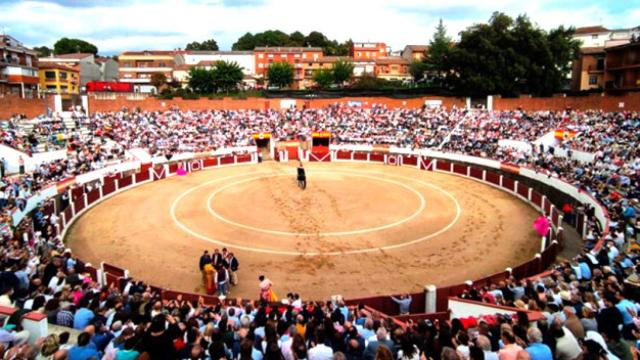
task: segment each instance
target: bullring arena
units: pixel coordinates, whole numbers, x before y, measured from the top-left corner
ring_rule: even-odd
[[[540,249],[540,239],[531,226],[537,215],[536,211],[522,200],[501,190],[473,180],[432,171],[422,171],[413,166],[397,166],[344,162],[316,162],[305,165],[309,184],[305,191],[295,185],[295,163],[272,162],[214,168],[147,184],[122,192],[92,208],[76,221],[67,234],[67,243],[81,259],[97,264],[103,261],[129,270],[132,277],[144,279],[157,286],[188,292],[203,293],[201,276],[197,269],[197,261],[203,250],[227,247],[241,260],[238,286],[233,288],[232,297],[255,298],[258,276],[265,273],[274,283],[276,294],[297,290],[304,298],[321,299],[338,293],[349,297],[420,291],[426,284],[447,285],[498,272],[529,259]]]

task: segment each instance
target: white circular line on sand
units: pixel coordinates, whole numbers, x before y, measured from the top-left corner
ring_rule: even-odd
[[[380,173],[367,171],[364,173],[384,175],[416,182],[428,187],[431,187],[441,192],[451,199],[455,205],[456,210],[456,214],[454,218],[448,225],[437,231],[413,240],[397,244],[375,247],[343,251],[323,252],[308,252],[288,251],[258,248],[229,243],[208,237],[192,230],[180,222],[175,213],[176,208],[179,202],[186,196],[192,192],[200,188],[219,181],[250,175],[246,173],[218,178],[193,187],[180,194],[173,202],[170,209],[170,215],[175,224],[182,230],[192,236],[208,242],[222,246],[253,252],[276,255],[299,256],[333,256],[359,254],[391,250],[397,249],[419,243],[439,235],[449,230],[459,219],[461,215],[461,210],[460,205],[455,197],[445,190],[435,185],[413,178],[387,173]]]
[[[238,227],[253,231],[275,235],[288,236],[319,236],[323,237],[334,236],[342,236],[355,235],[388,229],[410,221],[420,214],[425,209],[425,200],[422,194],[410,187],[397,181],[376,177],[370,175],[354,174],[346,172],[349,176],[366,178],[389,183],[402,187],[413,193],[417,196],[420,202],[418,209],[408,216],[395,222],[379,226],[368,228],[347,231],[333,232],[292,232],[273,230],[260,228],[236,222],[228,219],[217,213],[211,206],[216,195],[229,188],[237,185],[265,178],[288,176],[293,176],[290,174],[275,174],[263,176],[258,176],[233,182],[221,187],[211,194],[207,200],[207,208],[210,214],[219,220],[228,224]],[[311,171],[309,175],[318,174],[338,174],[337,172],[319,171]],[[345,174],[344,171],[339,174]]]

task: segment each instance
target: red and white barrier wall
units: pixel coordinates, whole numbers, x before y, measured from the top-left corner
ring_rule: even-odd
[[[442,316],[447,310],[449,299],[472,287],[480,287],[496,283],[510,276],[525,278],[539,274],[553,264],[562,239],[562,216],[560,210],[541,193],[497,172],[482,169],[477,166],[504,171],[550,186],[583,203],[591,204],[596,210],[595,214],[603,229],[608,229],[608,217],[605,209],[594,198],[559,179],[549,177],[525,168],[488,159],[456,154],[441,153],[429,150],[415,150],[391,147],[378,147],[363,145],[332,146],[328,149],[300,150],[296,157],[310,161],[349,161],[379,163],[391,166],[410,166],[422,170],[444,172],[482,182],[508,192],[527,202],[551,219],[552,229],[547,237],[541,240],[541,252],[527,262],[481,279],[470,280],[462,284],[436,288],[430,292],[426,291],[413,294],[411,313],[417,316],[428,317],[433,313]],[[123,171],[112,173],[86,174],[77,178],[78,182],[99,180],[101,185],[86,194],[82,187],[69,190],[70,205],[61,214],[62,223],[59,230],[63,238],[69,226],[84,212],[105,199],[136,186],[174,176],[180,168],[191,173],[203,169],[242,164],[257,163],[257,149],[253,147],[243,154],[227,153],[228,149],[220,149],[218,156],[199,158],[200,154],[177,155],[168,164],[164,158],[154,159],[155,164],[134,164],[120,165]],[[86,271],[95,280],[104,285],[115,283],[119,285],[129,276],[127,270],[103,263],[99,269],[87,264]],[[398,306],[386,295],[348,300],[351,304],[361,303],[387,314],[395,314]],[[166,299],[172,299],[180,295],[186,299],[197,299],[201,294],[182,293],[154,287]],[[283,151],[275,155],[277,161],[286,161],[290,155],[288,151]],[[205,301],[209,303],[219,302],[218,298],[206,296]]]

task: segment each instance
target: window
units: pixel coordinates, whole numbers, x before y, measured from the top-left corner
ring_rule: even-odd
[[[597,85],[598,83],[598,76],[596,75],[590,75],[589,78],[589,85]]]
[[[307,55],[303,53],[302,56],[303,59],[306,59],[307,57]]]
[[[264,66],[264,64],[263,63],[259,63],[258,66],[258,68],[262,69]]]
[[[269,59],[273,59],[274,57],[274,55],[273,54],[269,54],[268,57]]]
[[[159,67],[166,67],[165,63],[164,62],[160,62],[159,65]]]
[[[54,71],[46,71],[45,74],[45,79],[48,80],[54,80],[56,79],[56,75]]]
[[[258,58],[261,59],[263,59],[264,55],[265,54],[260,53],[262,54],[258,54]]]
[[[68,87],[66,85],[62,85],[61,88],[62,91],[67,91]]]
[[[597,59],[596,70],[604,70],[604,66],[605,60],[604,58],[599,58]]]
[[[593,40],[598,39],[598,34],[594,34],[593,36],[592,34],[592,39],[595,39]]]
[[[296,59],[300,58],[301,55],[300,54],[296,54],[295,53],[294,58],[298,58]]]
[[[59,79],[62,80],[66,80],[67,78],[67,73],[65,72],[60,72],[59,75]]]

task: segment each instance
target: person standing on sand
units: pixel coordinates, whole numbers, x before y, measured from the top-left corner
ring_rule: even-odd
[[[297,177],[298,185],[302,190],[306,189],[306,177],[305,170],[303,166],[302,162],[299,162],[299,165],[297,169]]]
[[[210,264],[212,261],[208,251],[206,249],[203,254],[200,258],[199,263],[199,268],[204,279],[205,275],[204,268],[206,264]]]
[[[216,289],[214,277],[217,273],[212,263],[207,263],[204,267],[204,283],[207,294],[212,295],[213,295]]]
[[[269,302],[277,301],[277,298],[272,290],[273,283],[267,278],[263,275],[259,276],[260,285],[259,283],[260,291],[260,299]]]

